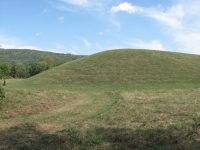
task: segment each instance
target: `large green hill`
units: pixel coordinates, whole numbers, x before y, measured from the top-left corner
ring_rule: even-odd
[[[147,149],[191,149],[193,150],[200,149],[199,140],[199,131],[200,117],[199,113],[200,103],[200,55],[194,55],[147,50],[130,50],[130,49],[106,51],[72,61],[66,63],[27,79],[22,80],[10,79],[6,80],[6,86],[2,87],[6,97],[0,101],[0,149],[59,149],[63,150],[68,149],[102,149],[106,150],[117,149],[136,149],[140,150]]]
[[[52,84],[74,82],[80,83],[81,82],[104,82],[127,83],[157,83],[172,82],[170,83],[179,82],[200,82],[200,56],[198,55],[185,54],[168,52],[148,50],[137,50],[125,49],[123,50],[112,50],[99,53],[89,56],[78,59],[54,68],[48,71],[46,71],[36,76],[32,77],[24,82],[29,82],[39,84]]]
[[[36,50],[22,49],[1,49],[0,47],[0,62],[7,62],[11,64],[12,65],[18,63],[23,63],[27,65],[27,66],[32,64],[32,63],[36,61],[40,58],[42,57],[51,56],[54,60],[56,62],[60,60],[74,60],[81,57],[84,57],[79,55],[65,54],[57,53],[41,51]]]

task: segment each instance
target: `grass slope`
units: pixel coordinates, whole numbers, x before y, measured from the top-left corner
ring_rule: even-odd
[[[200,55],[193,55],[176,53],[155,51],[149,50],[110,50],[82,58],[65,64],[48,71],[42,73],[38,75],[27,80],[29,82],[39,84],[54,84],[58,83],[91,82],[105,82],[112,83],[110,82],[119,83],[154,83],[195,82],[200,82]]]
[[[33,149],[37,150],[42,149],[48,150],[57,149],[63,150],[68,149],[91,149],[97,150],[103,149],[107,150],[118,149],[156,150],[159,149],[165,150],[174,149],[200,149],[200,98],[200,83],[198,78],[199,72],[199,56],[165,52],[138,50],[114,50],[100,53],[73,61],[62,65],[28,79],[16,81],[17,80],[7,80],[7,84],[4,88],[6,98],[0,100],[0,150],[19,149]],[[124,88],[124,82],[136,83],[131,87]]]

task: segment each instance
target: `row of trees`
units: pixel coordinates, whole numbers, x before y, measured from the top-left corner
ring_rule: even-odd
[[[53,58],[49,56],[47,56],[39,59],[35,62],[29,66],[26,66],[26,65],[22,63],[18,63],[12,66],[8,63],[6,62],[0,63],[0,79],[5,78],[13,77],[14,78],[26,78],[32,76],[33,76],[42,72],[46,70],[50,69],[55,66],[57,66],[61,64],[65,63],[70,60],[60,60],[59,62],[55,63]]]

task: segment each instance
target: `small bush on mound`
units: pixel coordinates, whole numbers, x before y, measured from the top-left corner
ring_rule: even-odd
[[[3,79],[3,86],[6,86],[6,81],[7,80]]]
[[[0,87],[0,100],[4,98],[5,98],[5,94],[1,86]]]

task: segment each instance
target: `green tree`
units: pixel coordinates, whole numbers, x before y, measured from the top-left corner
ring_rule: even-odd
[[[45,60],[47,63],[47,69],[51,69],[54,65],[54,60],[51,56],[47,56],[46,58],[45,56]]]
[[[53,57],[52,57],[48,55],[49,56],[43,57],[37,60],[37,62],[41,62],[45,61],[47,64],[47,70],[52,68],[54,65],[54,61]]]
[[[10,68],[11,68],[9,63],[3,62],[4,63],[0,63],[0,72],[1,76],[0,74],[1,78],[5,77],[3,78],[9,77],[10,73]]]
[[[11,74],[15,75],[12,77],[17,78],[25,78],[26,76],[26,66],[22,63],[16,63],[18,64],[14,65],[15,66],[11,68]]]
[[[47,70],[47,65],[48,65],[46,61],[40,61],[33,63],[29,69],[29,72],[30,76],[33,76],[42,72],[46,70]]]
[[[15,65],[14,64],[11,68],[10,75],[11,77],[15,78],[15,71],[16,73],[15,69]]]

